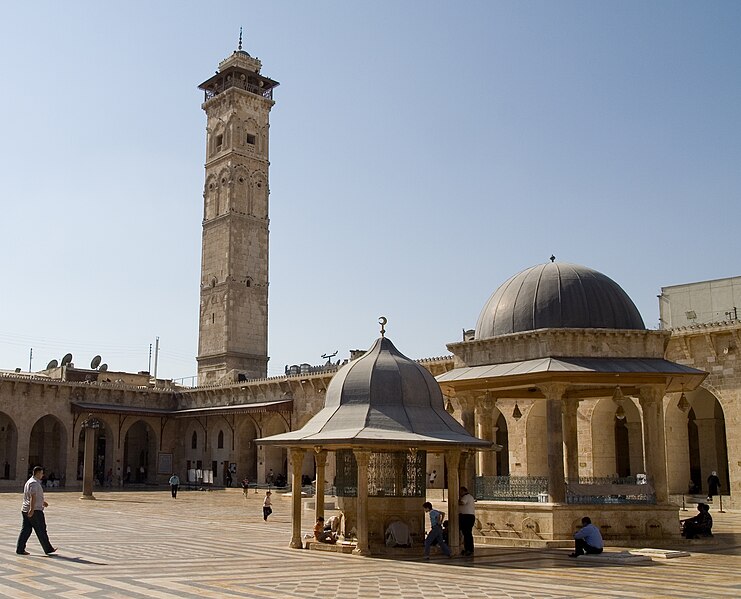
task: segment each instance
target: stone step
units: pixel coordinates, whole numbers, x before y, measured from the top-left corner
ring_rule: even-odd
[[[632,550],[628,551],[633,555],[640,555],[649,557],[653,559],[655,558],[662,559],[671,559],[681,557],[690,557],[691,555],[689,552],[676,550],[670,550],[647,548],[641,548],[643,549]]]
[[[581,562],[602,563],[613,565],[635,565],[648,564],[652,563],[651,557],[640,555],[634,555],[627,551],[623,552],[604,552],[601,554],[593,554],[581,555],[576,560]]]

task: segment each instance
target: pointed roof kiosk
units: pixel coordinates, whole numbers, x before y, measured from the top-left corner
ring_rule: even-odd
[[[302,548],[301,529],[301,479],[303,459],[308,449],[314,455],[317,475],[316,516],[323,515],[325,466],[328,451],[335,454],[337,471],[336,484],[345,534],[356,528],[357,543],[353,552],[358,555],[371,555],[371,546],[382,545],[387,524],[399,519],[409,527],[413,539],[421,541],[424,535],[423,503],[426,496],[426,453],[430,451],[444,454],[448,475],[450,537],[453,551],[458,535],[457,503],[459,488],[459,470],[463,457],[474,451],[492,448],[492,443],[470,435],[461,424],[446,412],[442,393],[433,376],[423,367],[401,354],[385,335],[386,318],[380,317],[381,335],[364,355],[341,368],[331,381],[326,394],[324,407],[301,429],[256,440],[257,444],[289,447],[292,481],[293,521],[291,548]]]

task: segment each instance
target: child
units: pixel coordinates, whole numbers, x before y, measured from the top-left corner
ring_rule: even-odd
[[[267,521],[268,517],[272,512],[271,503],[271,493],[269,489],[266,493],[265,498],[263,504],[263,512],[264,520]]]

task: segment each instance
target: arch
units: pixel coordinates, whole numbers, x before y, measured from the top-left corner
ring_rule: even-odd
[[[47,476],[53,472],[56,477],[66,478],[67,454],[67,429],[61,420],[54,415],[48,414],[38,419],[32,427],[29,439],[29,450],[27,466],[30,469],[37,465],[43,466]]]
[[[495,409],[494,414],[495,418],[494,423],[496,430],[494,442],[502,447],[501,451],[495,452],[496,474],[500,476],[508,476],[510,471],[509,464],[509,446],[507,421],[502,413]]]
[[[260,137],[260,129],[255,119],[250,117],[243,122],[243,137],[242,141],[244,146],[249,149],[251,148],[259,152],[261,143]]]
[[[216,217],[229,211],[229,189],[231,181],[231,174],[229,168],[223,168],[218,174],[214,207]]]
[[[546,401],[534,401],[530,409],[522,415],[526,420],[526,433],[527,459],[526,470],[525,474],[528,476],[548,476],[546,412]]]
[[[14,421],[6,412],[0,412],[0,478],[7,480],[16,480],[16,474],[17,454],[18,440],[18,431]]]
[[[114,440],[112,428],[107,421],[99,416],[97,418],[101,423],[101,427],[96,432],[96,440],[94,444],[94,483],[101,486],[112,486],[118,482],[117,477],[121,472],[114,472]],[[82,481],[83,475],[85,440],[85,430],[81,425],[77,435],[77,444],[76,479]]]
[[[705,387],[701,387],[685,394],[690,406],[686,415],[676,408],[678,401],[670,401],[665,418],[667,429],[667,445],[670,445],[669,433],[673,447],[685,442],[684,449],[676,453],[667,451],[670,462],[668,470],[672,476],[670,480],[670,489],[685,493],[690,484],[704,493],[708,491],[707,480],[712,471],[716,471],[721,481],[721,489],[725,494],[729,492],[730,482],[725,414],[722,405],[715,394]],[[670,432],[669,427],[670,420],[672,427]]]
[[[286,481],[288,472],[287,451],[285,447],[271,446],[263,446],[263,463],[265,475],[265,481],[258,481],[264,483],[267,479],[267,475],[272,468],[276,482],[281,475]],[[279,413],[272,413],[262,424],[262,435],[265,437],[288,432],[288,427],[284,418]],[[304,460],[304,468],[309,469],[303,473],[308,474],[313,473],[313,460]]]
[[[248,213],[249,197],[249,183],[250,179],[248,169],[242,165],[238,165],[234,170],[233,177],[235,183],[232,190],[230,206],[231,210],[244,214]]]
[[[208,141],[209,157],[223,150],[226,146],[226,129],[224,123],[219,121],[209,133]]]
[[[192,433],[191,440],[191,449],[196,450],[198,447],[198,436],[197,431],[194,430]]]
[[[151,425],[141,418],[133,423],[126,432],[124,444],[124,465],[131,467],[131,478],[138,483],[154,482],[156,480],[157,436]]]
[[[266,174],[261,171],[256,171],[251,175],[250,188],[250,192],[248,200],[248,205],[249,213],[255,217],[263,219],[267,218],[267,208],[268,204],[267,200],[268,192],[267,178]]]
[[[224,433],[222,428],[218,433],[217,438],[217,448],[219,449],[223,449],[224,447]]]
[[[208,220],[213,218],[217,215],[218,181],[215,175],[213,173],[208,175],[204,187],[204,219]]]
[[[239,480],[246,478],[251,481],[256,482],[264,482],[262,481],[257,481],[257,448],[254,442],[258,435],[255,425],[251,418],[247,416],[242,416],[235,430],[236,437],[235,441],[236,451],[237,476]]]
[[[610,477],[619,474],[630,476],[643,472],[643,455],[642,420],[640,412],[634,400],[628,397],[622,401],[625,419],[617,418],[618,406],[611,398],[603,398],[597,401],[591,415],[592,457],[592,476],[597,477]]]

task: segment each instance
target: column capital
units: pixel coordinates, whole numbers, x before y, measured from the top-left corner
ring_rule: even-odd
[[[371,451],[366,449],[353,449],[353,453],[356,460],[357,465],[367,467],[369,463],[370,459]]]
[[[459,404],[462,410],[474,410],[476,403],[476,395],[471,392],[462,392],[456,394],[455,398]]]
[[[317,452],[315,447],[314,452],[314,459],[317,466],[325,466],[326,464],[328,453],[326,450],[321,449]]]
[[[460,463],[462,450],[456,448],[456,449],[445,450],[445,457],[447,466],[449,471],[454,468],[457,469]]]
[[[557,383],[554,382],[550,383],[546,383],[538,384],[537,387],[545,397],[547,399],[555,399],[559,400],[562,399],[570,387],[569,383]]]
[[[477,417],[486,417],[491,416],[496,405],[496,399],[492,397],[488,391],[485,395],[481,396],[475,404],[474,410]]]
[[[289,448],[289,454],[293,472],[296,473],[296,472],[301,473],[303,468],[303,459],[306,451],[302,448],[293,448]]]
[[[639,400],[642,405],[649,405],[663,401],[666,389],[665,385],[647,385],[639,387]]]

